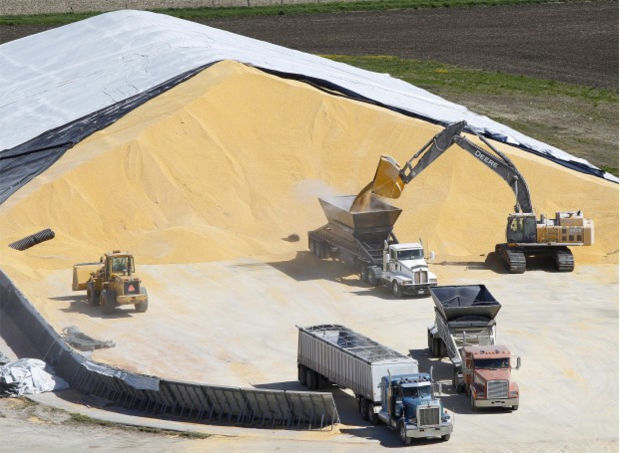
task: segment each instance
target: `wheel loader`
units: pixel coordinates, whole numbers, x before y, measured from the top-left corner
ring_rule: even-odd
[[[73,283],[72,287],[73,291],[86,290],[89,304],[101,306],[104,313],[112,313],[117,306],[130,304],[134,305],[137,312],[145,312],[148,307],[148,295],[145,287],[141,285],[141,279],[136,276],[134,258],[131,253],[117,250],[103,254],[98,263],[81,263],[73,266]]]
[[[523,273],[526,269],[526,257],[541,256],[551,256],[555,262],[556,269],[561,272],[571,272],[574,268],[574,258],[568,246],[592,245],[594,241],[594,224],[592,220],[585,219],[581,211],[556,212],[555,217],[550,219],[542,215],[537,219],[532,206],[529,189],[522,175],[508,157],[496,149],[479,134],[478,138],[490,149],[484,149],[461,134],[468,125],[464,120],[449,125],[428,142],[401,167],[391,156],[381,156],[374,178],[360,193],[353,202],[351,211],[362,210],[369,197],[370,192],[388,198],[398,198],[405,186],[454,144],[466,151],[508,183],[517,198],[514,212],[508,215],[506,231],[506,243],[497,244],[494,251],[502,260],[510,273]],[[412,161],[419,157],[414,167]]]

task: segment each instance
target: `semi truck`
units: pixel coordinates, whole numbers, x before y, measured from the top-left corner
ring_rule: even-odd
[[[496,325],[495,318],[501,306],[484,285],[463,285],[459,286],[438,286],[431,289],[431,296],[435,305],[435,324],[427,329],[428,347],[434,357],[448,356],[453,365],[453,386],[460,392],[464,392],[468,395],[472,411],[485,407],[501,407],[517,410],[519,405],[519,389],[517,383],[511,380],[511,369],[515,361],[514,369],[520,368],[521,362],[520,356],[513,359],[507,346],[496,345]]]
[[[354,266],[359,270],[360,279],[374,286],[382,285],[389,287],[396,297],[401,297],[405,294],[428,295],[430,287],[437,285],[437,276],[429,271],[422,242],[400,244],[393,232],[393,227],[402,210],[384,202],[378,196],[371,194],[368,205],[361,211],[351,211],[355,196],[340,196],[318,199],[328,220],[327,224],[308,233],[308,246],[312,253],[320,259],[332,258]]]
[[[419,373],[417,361],[382,345],[342,325],[326,324],[307,327],[298,327],[298,378],[300,383],[313,391],[325,383],[333,383],[343,388],[351,388],[357,400],[359,412],[362,418],[374,424],[381,422],[397,430],[404,445],[409,445],[414,438],[439,438],[449,440],[453,427],[452,417],[445,409],[434,393],[440,387],[432,383],[431,373]]]

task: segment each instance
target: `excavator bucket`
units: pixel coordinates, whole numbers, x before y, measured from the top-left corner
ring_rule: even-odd
[[[376,194],[388,198],[399,198],[405,185],[405,184],[400,175],[400,167],[398,164],[392,157],[383,155],[380,159],[374,178],[372,182],[371,191]]]

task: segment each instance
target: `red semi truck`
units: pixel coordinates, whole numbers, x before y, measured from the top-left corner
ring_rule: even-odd
[[[501,407],[517,410],[519,405],[519,386],[511,380],[511,371],[513,364],[517,370],[522,362],[519,357],[513,358],[508,348],[495,344],[496,334],[495,318],[501,306],[484,285],[463,285],[461,286],[438,286],[430,289],[432,298],[435,304],[435,324],[428,329],[428,346],[433,356],[438,357],[448,356],[453,364],[453,385],[457,390],[466,392],[469,397],[472,410],[485,407]]]

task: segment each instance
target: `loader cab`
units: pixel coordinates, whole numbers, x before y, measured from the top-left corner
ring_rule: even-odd
[[[130,275],[135,272],[135,266],[133,257],[131,254],[123,253],[115,251],[111,254],[106,254],[106,264],[105,268],[107,281],[111,275],[131,276]]]

